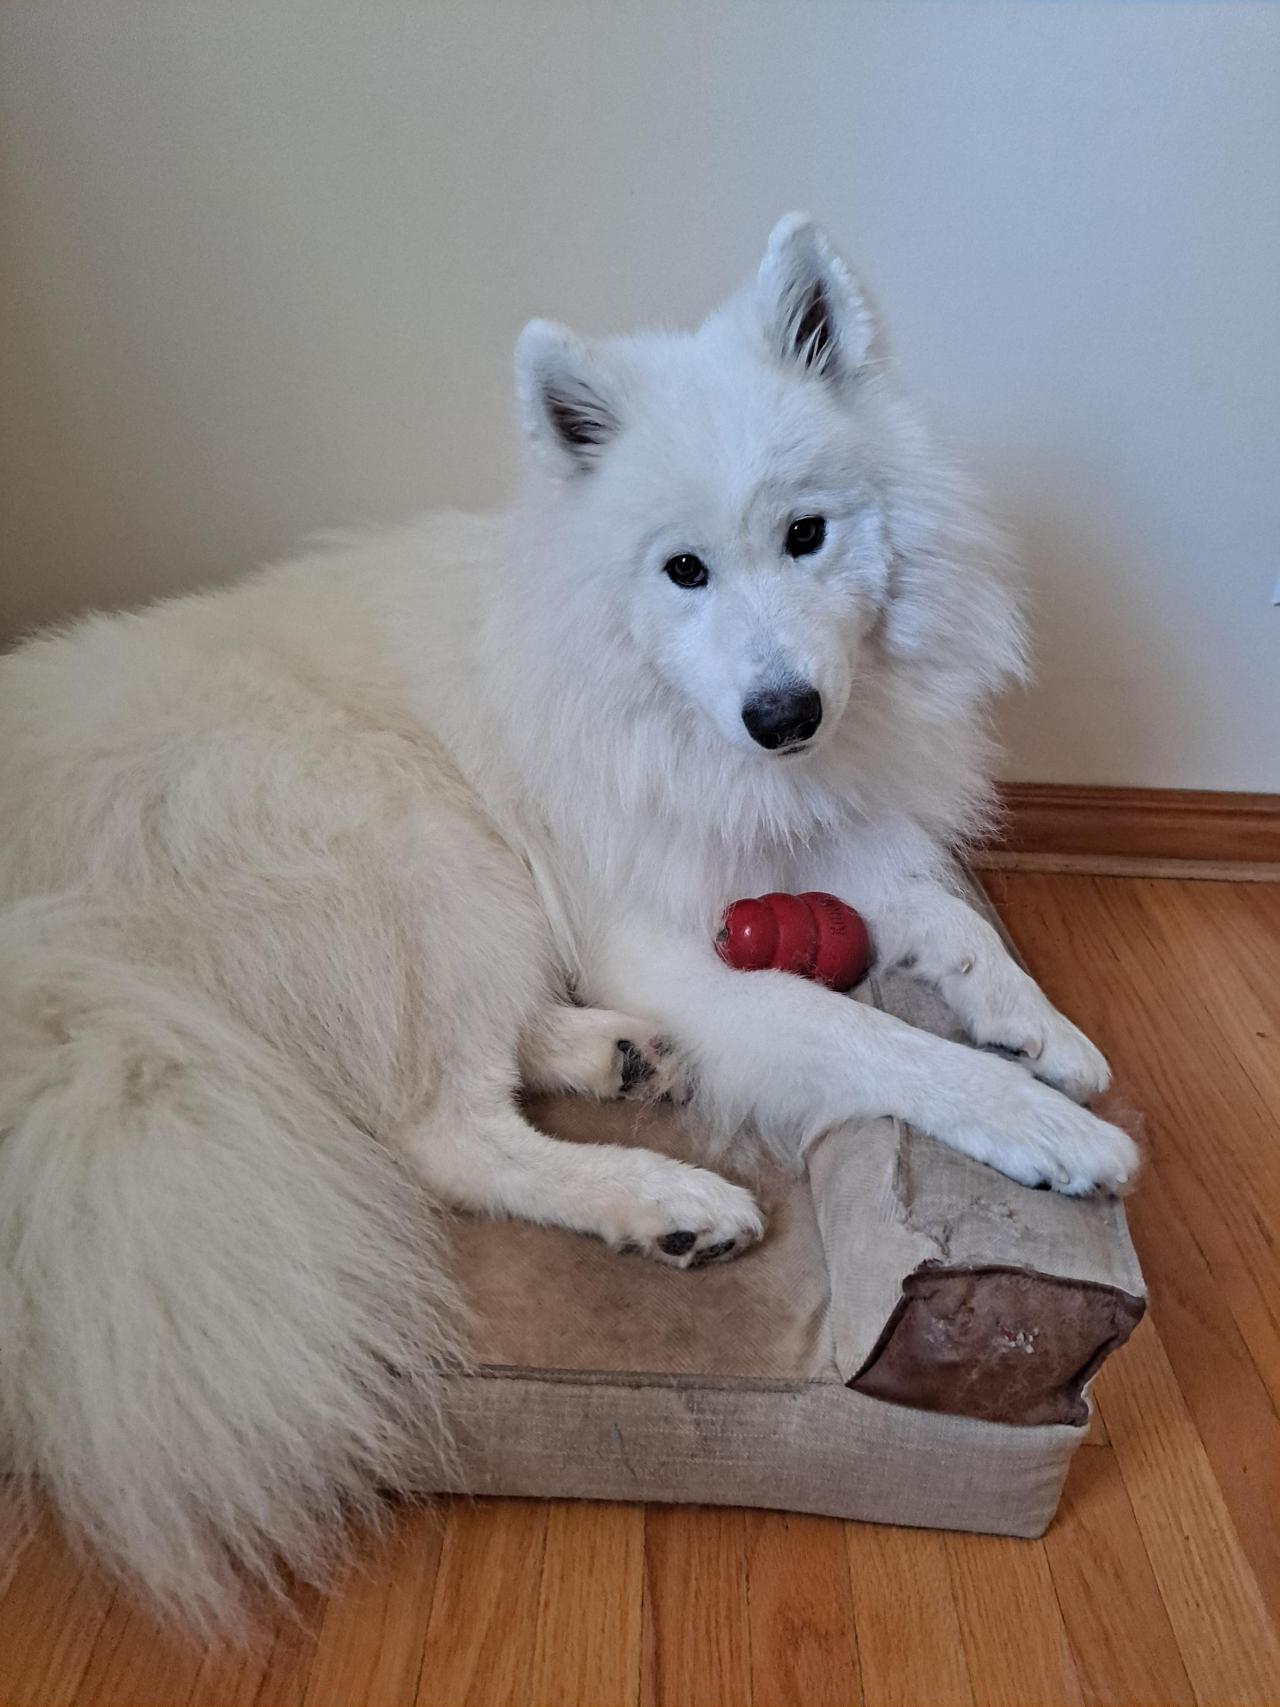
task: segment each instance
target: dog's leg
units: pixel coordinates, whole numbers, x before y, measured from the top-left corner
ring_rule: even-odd
[[[942,1141],[1031,1185],[1049,1185],[1069,1194],[1121,1190],[1137,1171],[1138,1154],[1130,1138],[1006,1060],[927,1034],[875,1009],[783,972],[735,972],[719,961],[710,940],[662,934],[638,920],[615,931],[592,972],[591,988],[603,996],[661,1014],[692,1059],[699,1099],[715,1123],[730,1127],[750,1117],[777,1140],[801,1142],[844,1120],[884,1114],[899,1116]]]
[[[1107,1088],[1111,1076],[1105,1058],[1073,1023],[1056,1010],[1031,977],[1012,958],[998,932],[949,886],[950,870],[944,854],[913,824],[891,832],[869,831],[844,843],[835,859],[819,867],[813,886],[831,890],[859,909],[867,920],[878,964],[888,968],[898,965],[936,987],[978,1044],[997,1047],[1019,1057],[1034,1074],[1080,1101]]]
[[[648,1100],[666,1096],[682,1099],[686,1089],[682,1062],[670,1041],[658,1034],[652,1022],[613,1010],[556,1004],[544,1007],[527,1027],[521,1040],[519,1054],[521,1082],[529,1091],[585,1094],[607,1099],[628,1097]]]
[[[735,1256],[762,1237],[764,1220],[750,1192],[717,1175],[640,1148],[572,1143],[548,1137],[524,1121],[513,1106],[437,1115],[402,1141],[427,1188],[447,1204],[482,1214],[510,1216],[597,1235],[616,1250],[634,1249],[672,1266],[687,1268]]]

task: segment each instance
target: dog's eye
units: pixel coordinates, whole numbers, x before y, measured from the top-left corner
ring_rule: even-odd
[[[674,584],[685,589],[699,588],[708,584],[709,573],[703,561],[694,554],[682,553],[670,558],[664,566],[664,571]]]
[[[825,518],[818,516],[802,517],[792,523],[788,531],[785,547],[787,554],[795,559],[816,552],[824,543],[826,527]]]

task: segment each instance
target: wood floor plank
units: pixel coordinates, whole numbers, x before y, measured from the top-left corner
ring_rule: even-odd
[[[317,1590],[299,1587],[246,1653],[219,1647],[211,1651],[197,1681],[190,1707],[296,1707],[302,1702],[311,1674],[317,1635],[324,1605],[324,1596]]]
[[[534,1500],[453,1500],[449,1508],[417,1695],[420,1707],[529,1707],[547,1520],[547,1506]]]
[[[235,1642],[221,1640],[209,1647],[162,1624],[97,1569],[80,1561],[46,1515],[38,1522],[32,1543],[0,1601],[0,1701],[7,1707],[123,1707],[298,1707],[304,1696],[324,1600],[318,1592],[299,1588],[279,1610],[263,1609],[258,1623]]]
[[[1043,1542],[991,1536],[948,1535],[945,1545],[957,1602],[962,1642],[979,1707],[1080,1707],[1082,1693]]]
[[[418,1692],[446,1518],[439,1507],[412,1507],[395,1511],[377,1542],[355,1561],[329,1598],[321,1617],[303,1700],[305,1707],[413,1707]]]
[[[1208,1260],[1184,1217],[1177,1197],[1166,1185],[1168,1163],[1161,1159],[1152,1166],[1141,1188],[1144,1201],[1131,1212],[1135,1236],[1153,1298],[1153,1316],[1252,1570],[1274,1619],[1280,1617],[1280,1421],[1271,1396],[1222,1295],[1222,1262]]]
[[[1152,1321],[1142,1323],[1122,1357],[1111,1358],[1099,1377],[1116,1459],[1193,1689],[1201,1702],[1271,1707],[1280,1699],[1280,1640],[1248,1563],[1202,1442]]]
[[[650,1507],[646,1513],[642,1684],[640,1697],[643,1707],[753,1707],[745,1515],[742,1511],[704,1507]]]
[[[1217,1020],[1230,1027],[1230,1042],[1238,1064],[1269,1112],[1280,1103],[1280,910],[1280,885],[1259,886],[1252,894],[1244,888],[1215,884],[1195,903],[1187,885],[1178,885],[1148,902],[1158,906],[1162,929]]]
[[[120,1595],[103,1623],[75,1699],[77,1707],[118,1707],[127,1700],[131,1707],[184,1707],[191,1702],[207,1656],[203,1645],[159,1628],[155,1620]]]
[[[7,1707],[68,1707],[74,1700],[92,1658],[94,1647],[117,1593],[102,1573],[78,1560],[46,1511],[36,1517],[29,1541],[0,1600],[0,1701]]]
[[[1235,885],[1217,885],[1207,898],[1211,910],[1206,917],[1206,928],[1219,943],[1225,967],[1238,966],[1244,982],[1256,1000],[1265,1005],[1265,1017],[1259,1028],[1260,1040],[1266,1043],[1272,1061],[1280,1071],[1280,1029],[1277,1025],[1276,953],[1280,940],[1280,880],[1271,885],[1242,891]],[[1241,924],[1227,931],[1219,926],[1217,909],[1228,907]],[[1237,999],[1233,992],[1228,997],[1234,1006]]]
[[[246,1628],[236,1641],[221,1639],[208,1646],[159,1621],[124,1593],[117,1594],[100,1630],[75,1699],[75,1707],[205,1707],[273,1707],[277,1701],[296,1705],[303,1697],[324,1598],[318,1591],[297,1587],[286,1604],[260,1612],[257,1623]]]
[[[1083,1445],[1107,1447],[1110,1443],[1103,1414],[1095,1396],[1085,1438]]]
[[[1280,1075],[1280,994],[1274,969],[1280,949],[1280,882],[1245,888],[1241,884],[1217,883],[1199,892],[1185,884],[1168,884],[1152,897],[1166,921],[1167,930],[1190,946],[1196,957],[1196,976],[1210,982],[1213,1004],[1245,1022],[1249,1039],[1260,1033],[1273,1069],[1272,1088]]]
[[[642,1506],[559,1501],[549,1508],[539,1604],[530,1702],[547,1707],[635,1707],[640,1687],[645,1518]]]
[[[868,1707],[972,1707],[975,1698],[964,1649],[945,1536],[940,1533],[850,1523],[844,1529],[862,1684]]]
[[[1110,1707],[1113,1703],[1148,1702],[1167,1707],[1193,1707],[1195,1699],[1113,1450],[1079,1453],[1072,1467],[1060,1512],[1045,1538],[1045,1549],[1087,1707]]]
[[[754,1702],[772,1707],[861,1707],[862,1695],[844,1528],[838,1520],[773,1512],[753,1512],[746,1515],[746,1531],[752,1688]]]

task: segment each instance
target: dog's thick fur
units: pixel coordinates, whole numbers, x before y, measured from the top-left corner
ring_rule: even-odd
[[[757,281],[696,331],[586,344],[543,322],[526,328],[517,351],[519,405],[531,452],[523,496],[505,519],[450,517],[327,548],[240,585],[30,641],[0,669],[0,1346],[0,1423],[24,1485],[47,1484],[68,1521],[163,1604],[210,1623],[232,1614],[243,1578],[321,1571],[344,1514],[369,1510],[380,1488],[421,1485],[445,1437],[436,1417],[439,1370],[463,1345],[430,1207],[433,1202],[557,1223],[683,1266],[736,1253],[764,1231],[752,1197],[713,1174],[643,1151],[561,1144],[536,1132],[518,1110],[517,1083],[605,1095],[691,1083],[698,1117],[723,1140],[745,1128],[786,1154],[837,1121],[890,1111],[1021,1180],[1073,1192],[1122,1187],[1136,1168],[1132,1143],[1073,1101],[1105,1083],[1106,1066],[954,892],[948,850],[979,822],[988,798],[984,702],[1023,666],[1021,631],[997,544],[901,399],[867,295],[815,226],[793,217],[775,230]],[[712,934],[728,900],[776,888],[834,890],[864,911],[881,961],[910,963],[951,1001],[978,1041],[1021,1052],[1025,1065],[942,1041],[792,976],[732,973],[716,958]],[[800,683],[821,693],[822,724],[809,742],[766,752],[743,726],[744,702]],[[820,550],[788,556],[790,523],[817,514],[827,522]],[[703,560],[706,586],[676,586],[663,565],[683,553]]]

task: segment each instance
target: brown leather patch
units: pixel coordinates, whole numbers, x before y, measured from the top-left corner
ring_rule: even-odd
[[[899,1303],[865,1365],[847,1384],[855,1391],[910,1407],[1020,1425],[1053,1423],[1084,1424],[1088,1413],[1082,1390],[1107,1355],[1127,1339],[1145,1312],[1145,1300],[1113,1287],[1008,1267],[960,1268],[925,1266],[907,1277]]]

